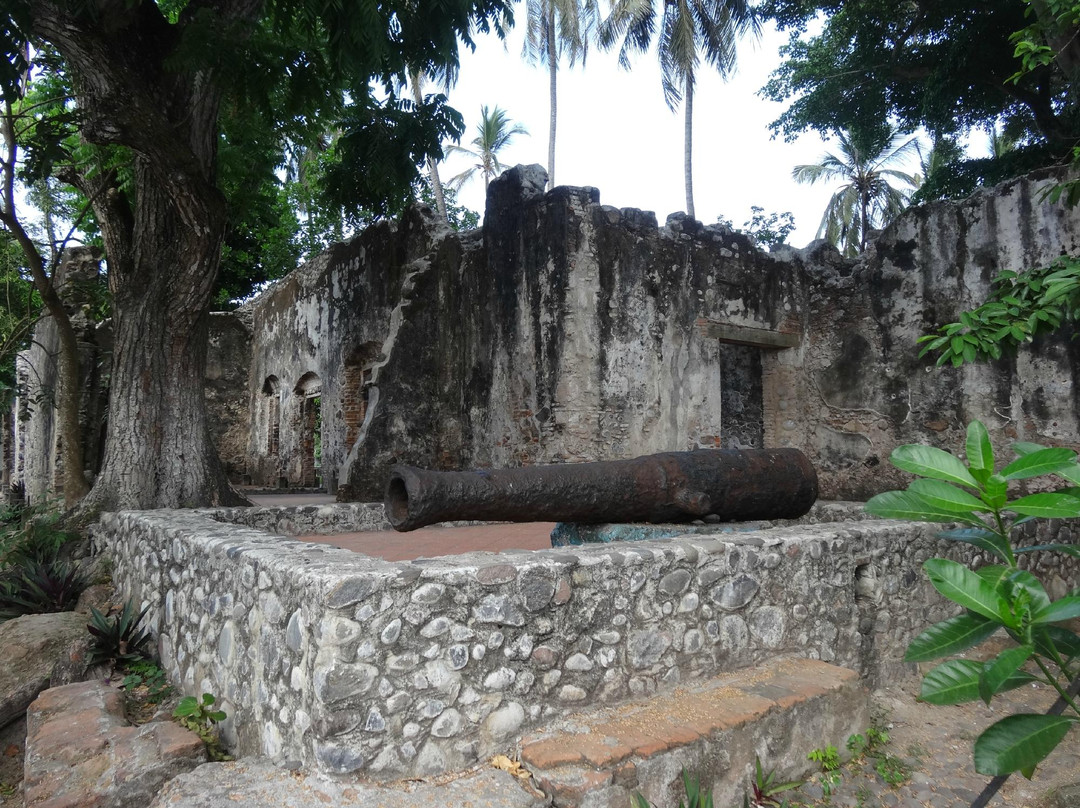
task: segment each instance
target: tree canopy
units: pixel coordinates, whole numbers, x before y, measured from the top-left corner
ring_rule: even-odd
[[[308,144],[332,132],[334,160],[326,167],[324,190],[345,216],[389,210],[407,199],[424,159],[462,130],[461,118],[436,94],[420,102],[397,95],[410,67],[432,74],[453,75],[460,41],[469,47],[476,32],[498,29],[510,11],[505,0],[453,0],[432,4],[403,0],[357,0],[348,4],[306,0],[144,0],[8,0],[0,9],[0,89],[7,104],[21,103],[29,83],[63,75],[71,91],[58,94],[50,115],[43,110],[32,163],[76,186],[91,203],[108,259],[114,330],[112,381],[104,463],[85,508],[172,507],[234,501],[209,438],[203,395],[208,319],[226,247],[226,262],[246,250],[272,248],[275,239],[230,242],[229,232],[252,231],[256,219],[272,227],[283,222],[282,203],[260,180],[283,164],[286,144]]]
[[[893,125],[908,133],[921,126],[939,137],[997,125],[1025,147],[1004,157],[1013,173],[1040,166],[1067,155],[1080,136],[1080,100],[1076,93],[1076,73],[1056,59],[1026,60],[1017,56],[1018,44],[1026,36],[1050,40],[1061,27],[1057,22],[1032,29],[1026,3],[1010,0],[949,0],[895,3],[883,0],[765,0],[761,12],[791,34],[784,61],[761,92],[769,99],[790,103],[786,112],[772,124],[773,130],[789,139],[808,129],[826,133],[838,130],[867,131]],[[970,176],[939,180],[961,191],[975,181],[1004,179],[993,165],[985,163],[967,170]],[[811,23],[819,13],[826,15],[820,33],[809,34]],[[1075,0],[1054,0],[1055,4],[1075,6]]]

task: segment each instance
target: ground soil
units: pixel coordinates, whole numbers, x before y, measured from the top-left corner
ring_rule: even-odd
[[[888,731],[889,741],[882,751],[891,761],[881,767],[888,773],[894,772],[903,781],[895,785],[887,784],[877,769],[881,757],[856,760],[842,768],[840,783],[826,800],[819,777],[787,795],[793,808],[798,805],[839,808],[967,808],[991,779],[974,771],[972,754],[973,742],[986,727],[1012,713],[1044,713],[1056,699],[1056,692],[1044,684],[1031,685],[996,696],[989,707],[980,702],[951,706],[933,706],[916,701],[920,679],[913,675],[907,682],[875,693],[876,721]],[[1035,773],[1031,782],[1015,774],[989,803],[989,808],[1080,808],[1080,804],[1059,801],[1063,788],[1080,783],[1080,731],[1074,729]],[[837,739],[833,743],[843,751],[847,739]]]
[[[26,732],[26,721],[24,717],[0,730],[0,806],[11,808],[23,805],[21,786],[23,775],[24,752]]]

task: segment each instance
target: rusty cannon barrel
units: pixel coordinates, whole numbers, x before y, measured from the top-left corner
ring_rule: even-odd
[[[556,521],[587,523],[632,522],[670,523],[691,521],[713,515],[724,521],[795,518],[806,514],[818,496],[818,482],[814,467],[801,451],[794,449],[709,449],[663,453],[625,460],[460,472],[430,471],[408,466],[393,466],[385,497],[386,516],[394,528],[403,532],[439,522],[462,520],[521,522]]]

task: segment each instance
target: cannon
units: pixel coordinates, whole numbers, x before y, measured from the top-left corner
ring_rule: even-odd
[[[463,520],[515,522],[552,521],[587,523],[634,522],[668,523],[693,521],[711,515],[722,521],[798,518],[806,513],[817,499],[818,485],[815,469],[803,452],[795,449],[705,449],[655,454],[624,460],[460,472],[427,470],[401,465],[392,467],[384,501],[387,517],[394,529],[404,532],[439,522]]]

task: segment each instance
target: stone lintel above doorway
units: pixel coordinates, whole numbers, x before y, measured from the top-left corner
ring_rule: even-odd
[[[768,350],[779,350],[797,347],[801,343],[802,335],[799,331],[785,331],[720,322],[700,317],[697,321],[697,326],[702,336],[728,343],[750,346]]]

